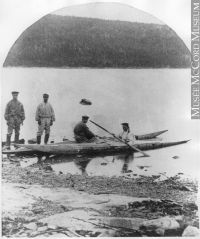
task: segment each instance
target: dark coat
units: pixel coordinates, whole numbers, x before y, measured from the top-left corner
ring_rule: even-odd
[[[76,138],[76,136],[81,137],[83,137],[87,139],[90,139],[96,136],[89,130],[89,129],[85,123],[81,122],[79,122],[74,128],[74,134]]]

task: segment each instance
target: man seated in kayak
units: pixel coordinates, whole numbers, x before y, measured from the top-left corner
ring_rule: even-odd
[[[74,128],[74,137],[77,143],[90,142],[94,142],[96,139],[95,135],[91,132],[87,126],[87,124],[89,117],[87,116],[82,116],[82,121],[77,124]]]
[[[122,124],[123,131],[119,134],[119,138],[123,140],[128,143],[128,142],[132,144],[134,143],[135,139],[135,138],[134,134],[130,132],[130,128],[128,123],[122,123],[121,126]]]

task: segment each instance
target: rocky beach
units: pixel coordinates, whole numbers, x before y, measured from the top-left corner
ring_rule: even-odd
[[[3,195],[2,199],[3,203],[2,212],[2,235],[6,237],[78,237],[82,236],[87,237],[117,237],[122,236],[126,237],[147,236],[199,236],[199,224],[197,200],[198,183],[194,180],[183,178],[181,174],[163,179],[160,174],[150,176],[138,175],[134,178],[134,173],[130,171],[119,177],[115,176],[110,177],[102,176],[89,176],[85,174],[80,175],[60,172],[56,173],[49,162],[44,161],[36,162],[32,164],[26,163],[32,159],[30,158],[10,156],[11,157],[4,157],[2,163],[2,185]]]

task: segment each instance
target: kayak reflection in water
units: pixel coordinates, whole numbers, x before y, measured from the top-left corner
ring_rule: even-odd
[[[79,159],[81,158],[74,158],[73,163],[74,161],[74,163],[80,171],[81,171],[82,175],[87,175],[87,173],[86,169],[88,164],[91,160],[90,158],[85,158],[87,157],[83,158]]]
[[[113,157],[112,163],[113,162],[114,164],[115,160],[119,160],[123,162],[123,165],[121,171],[122,173],[126,173],[128,172],[130,163],[132,163],[134,159],[134,153],[130,153],[126,154],[121,154]]]
[[[122,155],[121,154],[120,159],[124,161],[124,163],[122,169],[122,173],[127,173],[128,172],[128,168],[131,162],[133,162],[134,158],[134,154],[133,153],[131,154],[126,155]]]

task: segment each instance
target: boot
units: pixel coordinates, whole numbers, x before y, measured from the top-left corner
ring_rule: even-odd
[[[44,140],[44,144],[47,144],[49,138],[49,134],[46,134]]]
[[[8,135],[7,136],[6,145],[7,149],[10,149],[11,139],[11,135],[6,134]]]
[[[37,144],[40,144],[41,142],[41,136],[37,136]]]
[[[14,141],[15,143],[19,143],[19,134],[15,134],[15,138]]]

